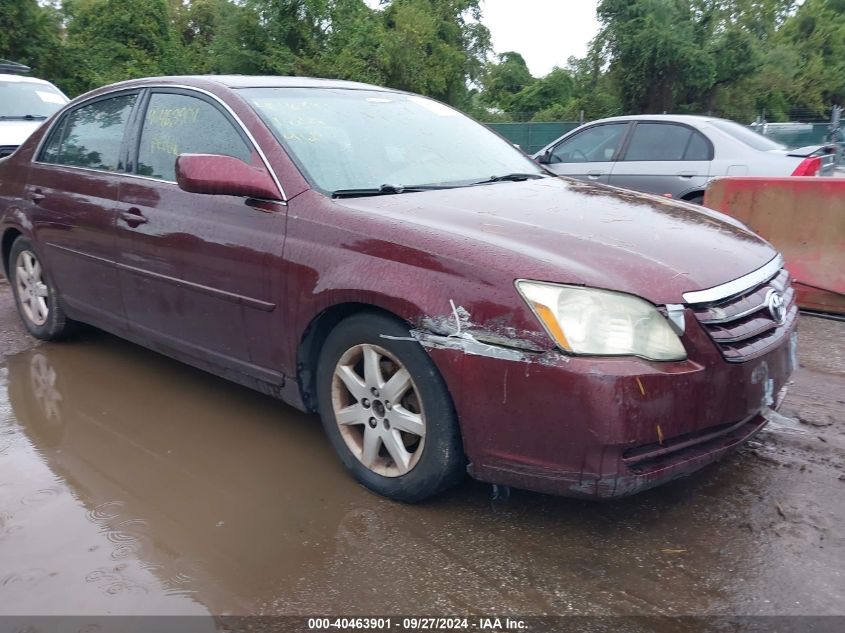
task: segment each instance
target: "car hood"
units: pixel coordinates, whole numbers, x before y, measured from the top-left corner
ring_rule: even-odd
[[[36,130],[45,122],[42,120],[31,121],[27,120],[10,120],[6,121],[0,121],[0,146],[17,146],[21,144]]]
[[[585,285],[633,293],[657,303],[683,303],[683,292],[711,288],[742,276],[768,263],[778,254],[773,247],[732,218],[707,209],[646,194],[564,178],[547,178],[515,183],[506,182],[463,188],[342,200],[337,202],[359,212],[388,216],[396,227],[416,226],[422,233],[408,239],[404,231],[395,231],[395,241],[415,240],[408,245],[447,259],[459,260],[481,269],[496,269],[512,277]]]

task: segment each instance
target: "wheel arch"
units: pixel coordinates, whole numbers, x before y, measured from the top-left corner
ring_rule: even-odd
[[[700,196],[702,199],[705,194],[704,188],[699,190],[695,190],[687,193],[680,198],[685,201],[689,201]]]
[[[0,261],[2,261],[3,272],[7,279],[9,278],[10,268],[10,264],[9,260],[11,253],[12,245],[19,237],[23,235],[22,231],[14,227],[9,227],[4,231],[0,240]]]
[[[302,402],[307,410],[313,412],[317,411],[316,390],[316,370],[317,362],[326,338],[333,329],[342,321],[350,316],[364,312],[373,312],[392,318],[411,327],[409,320],[390,310],[374,304],[355,301],[346,301],[329,306],[313,317],[301,336],[297,350],[297,358],[296,373]]]

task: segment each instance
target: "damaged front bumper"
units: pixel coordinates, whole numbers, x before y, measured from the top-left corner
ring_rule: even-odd
[[[590,476],[553,470],[527,468],[516,464],[496,463],[470,466],[471,475],[480,480],[557,495],[602,498],[612,498],[628,496],[691,474],[726,455],[743,444],[759,432],[768,422],[766,410],[740,422],[677,437],[660,444],[649,445],[650,450],[639,452],[646,447],[639,447],[622,453],[618,471],[598,476]]]
[[[637,358],[590,358],[565,356],[556,352],[491,354],[482,349],[466,349],[460,345],[423,342],[451,387],[461,425],[471,476],[486,482],[561,495],[600,498],[626,496],[692,473],[735,449],[761,430],[772,407],[777,408],[785,395],[787,379],[794,368],[794,327],[779,345],[763,356],[745,363],[728,363],[700,328],[686,334],[699,353],[695,361],[653,362]]]

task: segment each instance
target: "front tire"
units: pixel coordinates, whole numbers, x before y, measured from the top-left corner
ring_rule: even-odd
[[[34,337],[49,341],[56,340],[64,336],[69,328],[69,322],[59,302],[57,293],[31,243],[25,237],[19,237],[12,245],[9,262],[10,280],[14,295],[18,312],[26,328]]]
[[[420,344],[409,339],[409,331],[401,322],[377,313],[368,312],[354,315],[341,322],[328,336],[321,351],[317,372],[317,393],[319,410],[325,431],[344,465],[357,480],[372,491],[392,499],[411,503],[424,500],[457,483],[463,476],[465,462],[456,414],[449,392],[436,367]]]

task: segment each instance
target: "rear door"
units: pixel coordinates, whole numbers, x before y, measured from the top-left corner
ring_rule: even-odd
[[[191,90],[151,89],[140,108],[138,135],[134,142],[136,155],[130,158],[136,178],[126,178],[121,188],[116,232],[124,302],[129,326],[134,336],[154,348],[238,371],[271,382],[280,381],[279,342],[283,334],[279,321],[281,293],[281,258],[287,209],[283,203],[261,202],[241,197],[188,193],[176,185],[175,160],[182,153],[228,155],[265,169],[260,157],[240,125],[216,100]]]
[[[114,263],[114,238],[115,216],[120,182],[125,172],[125,144],[131,115],[139,96],[137,90],[117,94],[113,93],[85,103],[67,112],[53,128],[29,170],[28,184],[24,196],[31,204],[29,215],[38,244],[41,248],[46,270],[58,289],[71,316],[119,333],[125,330],[125,320],[117,270]]]
[[[694,191],[702,191],[707,185],[713,153],[712,143],[701,133],[690,126],[674,122],[654,121],[639,121],[634,123],[633,129],[614,167],[608,183],[616,186],[679,198]]]
[[[614,160],[622,146],[630,124],[626,122],[612,122],[586,126],[563,140],[550,151],[546,168],[559,175],[570,176],[585,180],[608,183]]]

